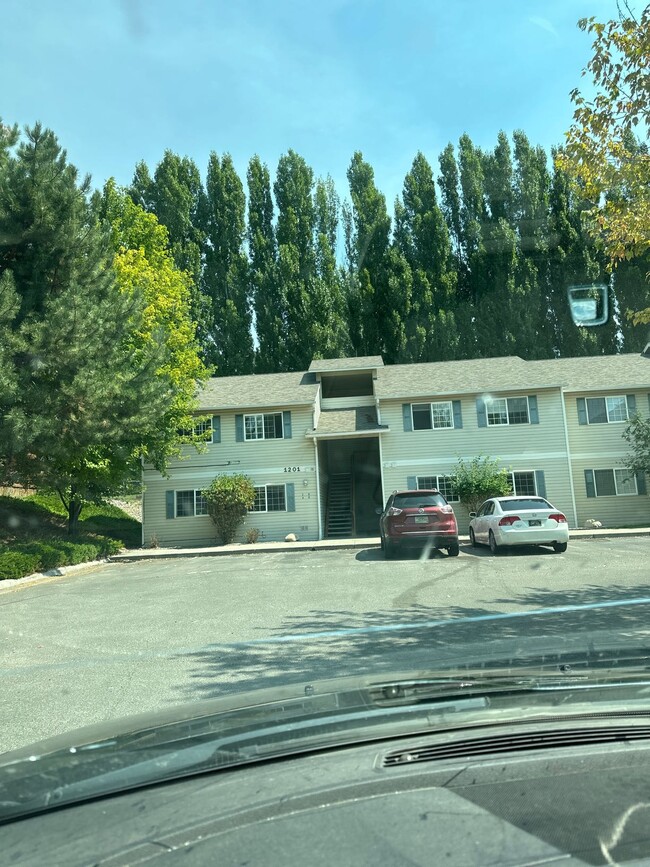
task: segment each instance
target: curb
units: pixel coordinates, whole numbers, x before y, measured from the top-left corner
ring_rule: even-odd
[[[107,558],[101,560],[89,561],[79,564],[58,567],[43,573],[36,573],[17,579],[5,579],[0,582],[0,593],[5,592],[18,586],[40,582],[47,579],[57,578],[95,568],[102,565],[106,565],[109,561]]]

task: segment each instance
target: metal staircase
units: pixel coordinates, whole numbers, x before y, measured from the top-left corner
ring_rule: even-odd
[[[353,497],[352,474],[333,474],[329,480],[328,489],[326,531],[327,537],[351,537],[354,533],[354,510]]]

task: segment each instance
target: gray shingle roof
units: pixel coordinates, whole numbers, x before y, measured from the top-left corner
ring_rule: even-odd
[[[378,424],[375,406],[364,406],[356,408],[341,410],[325,410],[321,412],[315,432],[318,435],[344,433],[353,433],[386,430],[387,426]],[[308,435],[314,432],[309,430]]]
[[[315,375],[303,372],[265,374],[225,377],[212,377],[198,395],[199,409],[203,410],[260,408],[293,405],[312,405],[315,399],[318,387]]]
[[[490,390],[522,389],[528,387],[525,361],[517,356],[510,356],[497,359],[483,359],[386,366],[377,373],[376,392],[380,399],[405,398],[433,395],[473,393]]]
[[[573,391],[603,390],[614,388],[646,388],[650,391],[650,360],[636,353],[533,361],[526,363],[534,379],[546,377],[554,380],[565,386],[566,390]]]
[[[336,358],[337,359],[316,359],[311,362],[309,369],[310,372],[319,373],[339,371],[346,371],[367,370],[384,367],[382,356],[370,356],[368,357]]]

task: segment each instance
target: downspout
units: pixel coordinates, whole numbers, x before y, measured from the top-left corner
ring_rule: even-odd
[[[560,387],[560,393],[562,409],[566,451],[568,466],[568,471],[570,484],[574,522],[574,527],[578,528],[577,510],[574,485],[571,456],[569,440],[566,410],[564,395],[564,387]]]
[[[321,497],[320,480],[319,455],[318,452],[318,441],[316,437],[313,437],[315,456],[316,488],[318,523],[318,538],[319,540],[323,539],[322,522]]]
[[[378,435],[379,445],[380,480],[381,484],[382,502],[382,507],[385,505],[386,501],[384,486],[383,463],[382,436],[381,434]],[[379,402],[379,398],[375,393],[375,400],[377,420],[379,426],[381,423],[381,415]],[[376,380],[373,380],[373,392],[374,390]]]

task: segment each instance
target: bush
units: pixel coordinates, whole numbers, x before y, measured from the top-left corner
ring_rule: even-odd
[[[246,544],[253,544],[257,543],[260,537],[260,530],[257,528],[250,528],[246,533]]]
[[[39,571],[40,567],[40,560],[38,554],[30,554],[18,551],[0,553],[0,580],[11,579],[17,579],[33,573]]]
[[[248,510],[252,508],[255,500],[255,491],[253,483],[249,477],[242,474],[217,476],[208,488],[201,491],[207,502],[209,514],[224,544],[232,541]]]
[[[494,496],[505,496],[512,492],[510,478],[507,470],[500,468],[498,460],[479,455],[468,462],[459,459],[453,472],[454,480],[454,489],[460,500],[470,511],[476,511],[481,504],[487,499]]]

